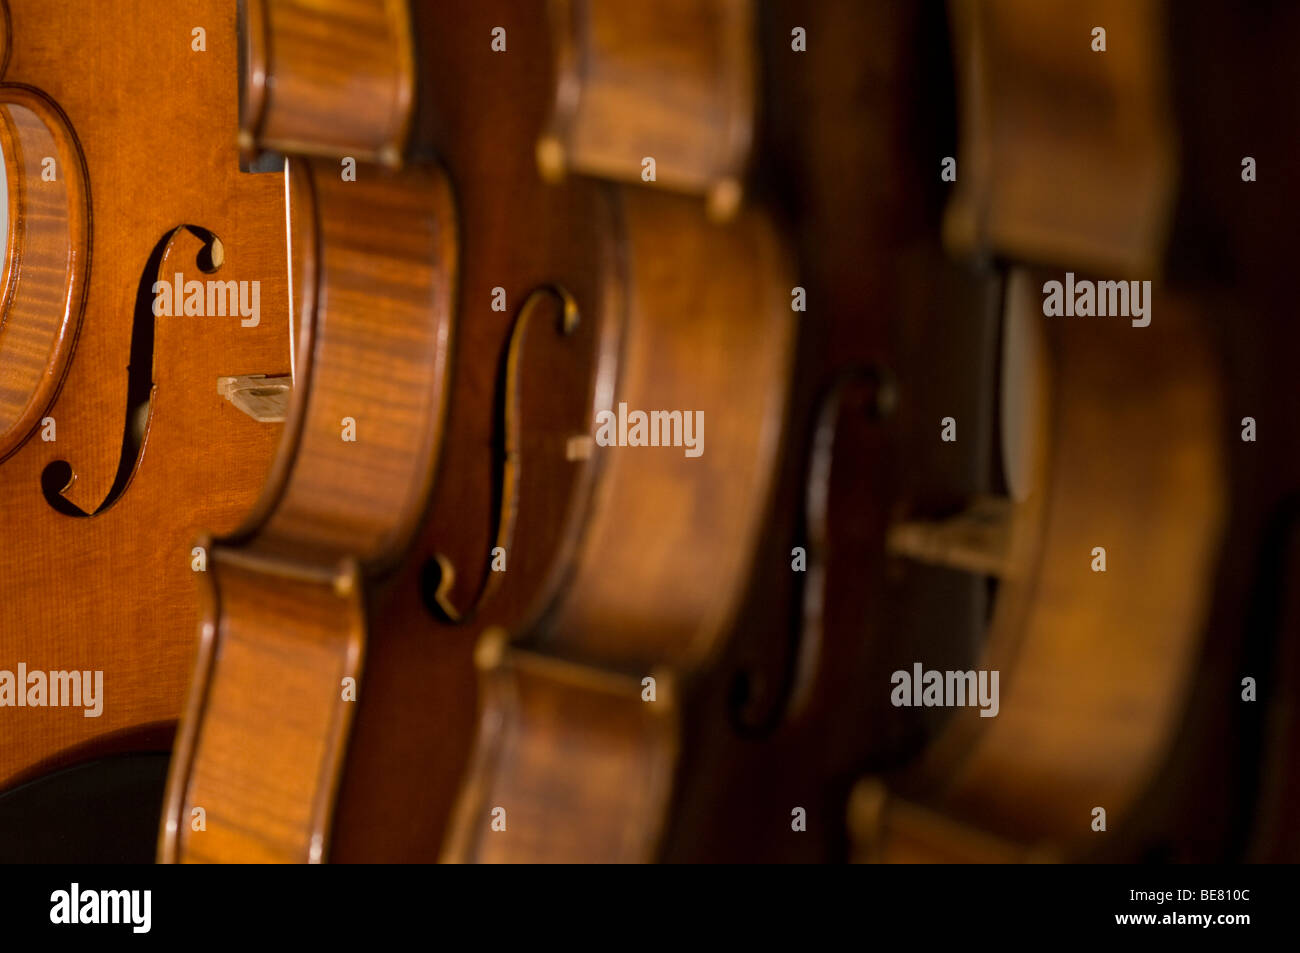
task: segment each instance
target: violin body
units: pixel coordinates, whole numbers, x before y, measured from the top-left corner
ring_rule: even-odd
[[[217,391],[219,378],[245,374],[284,375],[290,371],[283,186],[278,177],[240,172],[237,147],[223,133],[238,119],[234,11],[219,1],[179,8],[144,2],[110,10],[14,1],[6,4],[3,62],[4,142],[10,213],[5,272],[7,312],[0,336],[0,388],[5,394],[0,470],[0,646],[6,671],[81,672],[87,694],[103,691],[91,704],[18,706],[9,696],[0,737],[0,789],[56,768],[117,751],[168,750],[190,673],[197,597],[195,540],[201,532],[230,532],[247,516],[267,477],[282,428],[244,415]],[[172,287],[178,276],[203,283],[216,280],[246,291],[244,316],[236,291],[217,314],[155,313],[155,283]],[[106,24],[120,17],[150,26],[124,35]],[[192,29],[204,30],[203,51]],[[34,683],[9,689],[29,694]],[[254,314],[253,285],[261,298]]]

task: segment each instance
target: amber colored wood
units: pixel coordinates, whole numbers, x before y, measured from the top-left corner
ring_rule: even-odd
[[[793,272],[769,223],[756,211],[730,228],[708,227],[693,204],[628,190],[623,196],[632,287],[619,378],[608,408],[680,409],[704,413],[704,453],[691,459],[679,448],[651,448],[639,454],[628,448],[600,448],[600,482],[569,583],[569,595],[552,608],[547,626],[567,653],[613,665],[641,664],[649,656],[687,669],[709,660],[732,615],[763,514],[782,428],[786,383],[793,354],[794,316],[789,303]]]
[[[12,23],[8,7],[7,0],[0,4],[0,75],[7,67],[11,51]]]
[[[825,0],[816,4],[769,2],[763,8],[763,122],[756,148],[756,177],[791,214],[786,223],[799,253],[799,284],[807,290],[808,313],[800,315],[800,362],[791,392],[790,427],[774,506],[755,556],[755,574],[725,655],[693,687],[695,715],[688,723],[663,859],[673,862],[823,862],[844,859],[846,780],[895,752],[917,747],[916,721],[889,705],[888,693],[871,690],[896,651],[936,653],[970,645],[984,626],[983,580],[922,566],[940,585],[903,578],[883,547],[890,523],[909,513],[952,514],[971,495],[987,492],[978,441],[989,415],[981,400],[969,401],[987,375],[988,342],[997,338],[979,312],[959,307],[980,299],[966,273],[937,253],[938,216],[951,185],[938,180],[938,157],[951,153],[942,7],[916,3]],[[938,445],[935,424],[960,406],[961,442]],[[806,27],[810,53],[791,51],[791,28]],[[807,830],[790,829],[795,805],[807,810]],[[795,546],[806,551],[806,572],[792,566]],[[915,615],[902,609],[914,595]],[[936,315],[961,315],[936,325]]]
[[[414,64],[408,0],[242,0],[241,35],[243,46],[240,137],[247,154],[266,148],[284,153],[346,156],[393,165],[400,162],[411,118]]]
[[[343,594],[315,579],[270,575],[264,565],[242,563],[236,554],[213,550],[211,606],[202,624],[200,656],[191,704],[180,733],[167,800],[160,854],[162,862],[320,862],[324,855],[335,778],[353,704],[341,700],[344,678],[358,679],[365,647],[358,587]]]
[[[1045,263],[1068,262],[1078,269],[1108,274],[1117,269],[1130,276],[1148,275],[1159,266],[1169,228],[1176,185],[1175,147],[1167,86],[1166,5],[1160,0],[1101,0],[1084,4],[1043,4],[1028,0],[956,0],[950,5],[963,117],[956,189],[944,227],[949,246],[966,254],[994,246],[1017,260]],[[1101,25],[1107,32],[1106,52],[1092,51],[1092,30]]]
[[[623,305],[611,201],[605,189],[578,181],[547,188],[535,179],[534,150],[548,90],[536,81],[536,68],[547,63],[545,46],[488,62],[498,80],[467,98],[461,84],[489,31],[478,22],[495,11],[433,9],[421,4],[422,24],[424,104],[439,107],[421,122],[411,154],[439,153],[455,181],[467,247],[457,260],[448,202],[438,194],[439,245],[422,247],[428,198],[418,178],[403,181],[411,211],[393,210],[371,190],[331,181],[337,216],[324,215],[317,242],[292,241],[296,312],[344,307],[403,337],[403,359],[420,360],[419,334],[450,326],[448,287],[440,282],[419,321],[413,313],[393,322],[385,289],[403,281],[419,288],[425,258],[446,277],[459,269],[457,371],[452,385],[446,451],[425,537],[398,579],[366,587],[362,614],[346,584],[351,559],[363,558],[372,577],[403,550],[401,535],[367,535],[385,514],[406,529],[418,513],[386,464],[394,462],[429,480],[435,468],[430,449],[406,446],[401,435],[418,433],[403,410],[416,399],[432,418],[448,407],[445,393],[387,353],[347,352],[340,338],[330,348],[350,355],[366,379],[342,365],[325,370],[300,338],[293,399],[330,407],[318,441],[290,435],[269,483],[273,489],[291,479],[304,493],[280,496],[269,488],[248,532],[213,548],[215,589],[199,676],[180,739],[160,852],[164,859],[320,860],[333,831],[340,859],[427,859],[434,855],[423,826],[441,823],[462,771],[473,718],[473,669],[455,641],[493,620],[515,620],[553,581],[549,554],[565,547],[569,500],[592,468],[564,454],[575,429],[587,428],[594,403],[608,392],[609,360],[593,375],[594,355],[617,347],[609,316]],[[225,603],[222,575],[233,561],[275,587],[279,576],[311,576],[317,585],[297,588],[304,619],[322,619],[333,604],[341,624],[317,629],[301,661],[337,691],[340,673],[366,674],[356,706],[307,687],[293,697],[261,702],[243,659],[270,655],[290,665],[273,616]],[[274,59],[281,29],[322,34],[329,49],[346,48],[338,20],[303,8],[301,21],[264,18],[271,58],[247,57],[245,67],[275,80],[264,88],[313,82],[302,61]],[[378,277],[331,303],[322,278],[308,278],[342,241],[343,227],[362,230],[383,267]],[[338,423],[343,397],[368,402],[373,454],[391,448],[405,453],[375,459],[366,474],[339,455]],[[306,152],[330,152],[340,118],[304,110],[303,142],[280,145]],[[491,542],[509,547],[510,571],[500,588],[484,583]],[[215,840],[185,826],[198,805],[225,819]],[[544,38],[543,6],[520,3],[505,23],[513,32],[526,16]],[[299,743],[311,758],[286,755],[292,779],[275,778],[277,747]],[[352,64],[340,54],[319,89],[348,77]],[[441,583],[423,605],[423,568],[440,566]],[[485,100],[505,104],[498,122],[484,123]],[[338,713],[358,708],[352,743]],[[323,211],[327,159],[313,178]],[[489,308],[498,284],[511,304],[505,312]],[[444,616],[449,633],[431,637],[435,609]],[[336,778],[342,795],[336,822],[329,816]],[[395,815],[392,804],[420,804],[418,812]],[[266,795],[260,811],[244,797],[249,790]],[[505,445],[504,461],[490,451],[498,435]],[[499,410],[492,395],[499,384],[507,399]],[[445,72],[456,80],[434,86],[431,78]],[[503,181],[524,183],[521,193],[500,187]],[[353,189],[361,205],[339,203]],[[266,11],[248,6],[250,25]],[[292,203],[296,223],[305,205]],[[323,479],[328,495],[312,490]]]
[[[0,354],[4,358],[0,387],[0,460],[19,445],[33,431],[61,385],[79,328],[89,242],[89,215],[86,173],[79,148],[57,108],[35,90],[7,89],[0,115],[0,139],[7,177],[8,229],[5,239],[3,290],[4,319],[0,324]],[[55,157],[65,174],[51,183],[41,178],[46,157]],[[26,263],[51,263],[47,269]]]
[[[794,317],[787,301],[792,274],[774,234],[760,213],[750,212],[727,229],[706,224],[699,204],[629,188],[622,194],[628,251],[630,296],[616,383],[608,407],[697,410],[704,414],[704,453],[692,459],[679,448],[594,447],[597,476],[565,585],[538,624],[484,671],[487,682],[477,751],[444,857],[449,860],[650,860],[656,855],[667,809],[677,732],[646,726],[654,705],[667,709],[659,718],[677,718],[672,683],[716,658],[746,584],[756,536],[766,513],[781,436],[794,339]],[[535,680],[556,657],[582,666],[587,675],[556,678],[549,691]],[[489,832],[493,807],[524,814],[517,836]],[[665,673],[666,695],[645,701],[643,677]],[[573,777],[589,771],[578,810],[571,799]],[[622,673],[622,690],[605,673]]]
[[[710,212],[721,219],[735,214],[741,200],[741,185],[753,135],[756,80],[752,0],[671,0],[651,6],[622,3],[612,0],[551,0],[553,47],[557,62],[553,112],[546,134],[537,142],[537,156],[542,174],[552,181],[569,171],[629,182],[644,182],[644,158],[654,158],[657,185],[708,196]]]
[[[545,655],[509,650],[503,629],[486,633],[477,656],[484,683],[483,718],[460,821],[454,826],[446,857],[484,862],[637,862],[655,854],[671,789],[680,732],[670,677],[658,671],[658,703],[643,703],[639,678],[597,669]],[[481,814],[508,802],[503,831],[491,830]]]
[[[888,859],[897,862],[1006,864],[1010,863],[1053,862],[1062,859],[1049,848],[1030,848],[953,819],[948,815],[890,795],[888,787],[877,778],[860,781],[853,789],[848,806],[848,820],[854,840],[853,861],[860,863],[877,862],[885,858],[879,853],[880,831],[888,830],[889,850]]]
[[[537,578],[542,565],[533,561],[556,546],[563,546],[565,506],[555,504],[554,489],[566,487],[568,480],[554,478],[555,470],[575,470],[571,465],[590,458],[586,445],[576,455],[570,451],[575,439],[572,425],[584,419],[593,395],[601,390],[601,381],[593,381],[592,389],[550,386],[556,367],[546,358],[555,359],[554,343],[575,337],[583,318],[576,300],[566,288],[556,285],[537,288],[524,300],[510,335],[504,370],[504,403],[501,416],[504,442],[499,501],[493,550],[514,558],[516,570],[525,569],[513,577]],[[457,581],[456,565],[440,553],[434,556],[441,574],[431,598],[441,616],[454,625],[466,622],[491,605],[507,578],[505,572],[490,572],[469,606],[457,606],[451,597]],[[556,452],[563,438],[565,451],[563,458]],[[581,349],[574,347],[570,357],[581,355]],[[544,342],[544,349],[537,346],[538,338]]]
[[[1197,659],[1224,512],[1224,474],[1214,415],[1218,392],[1216,370],[1192,315],[1177,312],[1172,296],[1162,298],[1162,322],[1140,330],[1096,321],[1054,325],[1052,332],[1050,417],[1044,433],[1045,460],[1036,489],[1013,515],[1012,569],[1001,585],[987,646],[974,668],[1000,671],[1000,712],[982,719],[977,708],[956,708],[912,776],[903,776],[871,825],[856,817],[862,854],[876,860],[942,860],[945,847],[921,851],[923,843],[942,845],[954,839],[926,835],[927,814],[907,805],[916,804],[1024,851],[1079,858],[1096,846],[1089,826],[1095,805],[1106,808],[1108,831],[1120,833],[1176,737]],[[1101,545],[1107,551],[1107,572],[1090,571],[1092,547]]]
[[[573,568],[597,526],[587,510],[610,483],[601,473],[611,451],[592,445],[594,411],[612,406],[630,346],[623,336],[628,308],[650,307],[649,284],[635,307],[625,300],[642,281],[664,289],[678,283],[677,262],[692,276],[679,306],[694,314],[707,281],[696,272],[697,259],[714,255],[713,240],[766,242],[758,214],[732,232],[709,231],[703,204],[681,203],[675,212],[662,182],[626,190],[668,203],[660,212],[686,231],[641,225],[662,238],[654,245],[633,243],[603,189],[574,174],[547,188],[536,187],[530,146],[545,139],[557,71],[565,70],[563,36],[549,48],[517,39],[545,37],[544,3],[518,3],[490,11],[471,3],[433,5],[416,10],[426,85],[421,89],[434,146],[455,179],[464,229],[461,342],[446,452],[426,532],[426,553],[460,552],[453,566],[483,566],[476,576],[459,575],[436,593],[456,607],[474,606],[464,626],[402,633],[419,611],[408,579],[395,583],[389,608],[378,613],[388,637],[372,645],[370,678],[382,667],[386,691],[362,701],[336,821],[337,857],[430,859],[442,839],[447,859],[605,857],[626,860],[656,855],[666,818],[680,740],[676,710],[651,718],[626,667],[546,642],[552,629],[534,624],[539,608],[578,600]],[[518,471],[518,520],[508,570],[496,588],[485,582],[486,548],[499,534],[498,504],[486,494],[493,471],[483,451],[500,431],[482,397],[493,385],[511,391],[476,353],[502,353],[487,303],[499,283],[513,302],[528,302],[541,283],[567,289],[579,313],[578,333],[562,348],[535,351],[517,394],[524,459]],[[472,729],[473,685],[465,680],[474,638],[497,625],[528,643],[486,655],[480,702],[482,731],[460,808],[444,838],[446,793],[460,783]],[[531,818],[555,817],[545,831],[530,823],[515,841],[487,833],[499,769]],[[699,651],[707,656],[727,625],[723,618],[704,618],[729,596],[704,595],[691,586]],[[604,554],[627,565],[662,551],[641,525],[622,553],[602,541]],[[377,789],[419,798],[427,809],[385,824]],[[588,766],[602,779],[583,795],[588,829],[561,800]],[[659,83],[673,84],[671,51],[661,44],[637,64]],[[708,357],[718,350],[697,345],[699,366],[681,356],[678,345],[660,347],[667,377],[669,356],[703,375],[723,374]],[[637,502],[655,533],[674,524],[657,495]],[[509,55],[495,54],[482,40],[497,25],[512,38]],[[751,426],[774,406],[762,400],[742,411]],[[617,655],[617,633],[590,636],[610,656]],[[628,609],[664,614],[675,594],[649,610],[650,598]],[[648,648],[632,664],[642,671],[661,656]],[[396,739],[389,727],[400,714],[412,733]],[[783,364],[767,392],[783,391],[789,366]],[[494,78],[466,97],[466,76]],[[621,833],[607,843],[591,835],[592,825]],[[612,724],[599,742],[590,736],[592,722]],[[620,791],[610,778],[617,775],[645,792]],[[591,596],[617,604],[619,595],[603,587]],[[736,256],[758,274],[753,248]],[[727,563],[728,585],[747,572]],[[673,678],[672,671],[656,668],[662,690]],[[710,296],[740,279],[735,275],[720,279]],[[686,499],[702,484],[676,486]],[[781,289],[780,309],[788,309],[789,285]],[[649,253],[653,268],[630,267]],[[644,618],[646,644],[657,620]],[[601,558],[587,548],[590,573]],[[742,301],[761,293],[751,287],[739,292]],[[561,668],[569,678],[541,680]],[[498,705],[512,721],[502,726]]]
[[[249,527],[211,547],[209,574],[212,590],[196,677],[173,759],[160,847],[160,860],[321,862],[326,855],[333,802],[356,696],[366,639],[362,584],[401,555],[418,525],[431,484],[445,411],[456,255],[456,224],[449,186],[436,168],[415,165],[397,174],[361,165],[355,182],[343,180],[330,160],[290,161],[290,241],[294,250],[294,297],[298,336],[295,390],[279,458]],[[207,812],[206,830],[189,823],[198,807]]]
[[[1107,34],[1124,22],[1123,45],[1091,59],[1082,18],[1037,16],[1026,4],[953,4],[958,60],[964,71],[967,169],[975,172],[953,197],[945,235],[955,251],[987,259],[1048,262],[1061,271],[1013,271],[1006,285],[1003,337],[1022,343],[1004,354],[1001,386],[1016,395],[1003,403],[1004,475],[1013,492],[1009,542],[995,545],[1001,576],[988,638],[972,669],[1000,672],[1000,706],[996,717],[983,718],[979,707],[957,707],[909,770],[860,783],[848,806],[857,859],[877,861],[1073,860],[1142,850],[1134,821],[1180,735],[1200,659],[1214,571],[1225,523],[1228,480],[1216,414],[1224,392],[1221,372],[1196,306],[1160,280],[1173,191],[1172,132],[1164,117],[1160,5],[1115,5]],[[1042,315],[1042,283],[1068,269],[1152,279],[1151,326],[1135,328],[1124,317],[1055,318]],[[1065,76],[1077,87],[1068,123],[1037,98]],[[1106,810],[1106,837],[1124,844],[1119,850],[1091,828],[1096,806]],[[1091,569],[1097,546],[1106,549],[1106,572]],[[1077,163],[1080,177],[1064,188],[1060,176]],[[925,547],[911,547],[911,558],[935,558]]]
[[[180,712],[191,665],[198,588],[190,551],[201,530],[230,533],[248,513],[266,477],[282,429],[242,415],[215,391],[218,377],[249,373],[290,373],[283,181],[279,176],[242,174],[238,166],[235,16],[230,4],[210,0],[184,5],[138,0],[107,6],[9,0],[8,61],[0,100],[49,104],[56,140],[57,179],[50,184],[26,175],[27,219],[15,218],[15,239],[35,241],[6,279],[13,291],[0,336],[0,379],[11,382],[9,320],[23,322],[23,295],[68,295],[68,271],[84,283],[57,320],[77,337],[71,350],[52,350],[45,331],[46,374],[62,383],[41,415],[56,421],[55,441],[28,430],[0,465],[0,649],[7,667],[104,671],[104,714],[89,719],[77,708],[5,708],[0,711],[0,787],[116,745],[115,739],[173,722]],[[178,271],[190,278],[261,282],[259,325],[245,328],[236,317],[151,316],[152,281]],[[85,256],[68,266],[65,252],[53,263],[44,260],[51,246],[37,236],[57,220],[49,196],[74,193],[88,182]],[[151,399],[139,452],[124,435],[133,430],[129,365]],[[59,460],[71,466],[71,485],[51,488],[58,512],[42,490],[42,474]],[[198,260],[208,241],[185,224],[217,236],[226,254],[210,276]],[[206,29],[206,52],[191,50],[191,30]]]
[[[576,517],[595,473],[594,459],[568,453],[575,436],[590,437],[593,416],[611,394],[627,293],[616,203],[610,186],[577,175],[551,186],[538,179],[533,148],[549,115],[552,63],[545,4],[528,0],[499,5],[463,0],[413,6],[421,58],[420,115],[413,127],[414,154],[436,154],[455,187],[460,236],[455,363],[442,456],[425,526],[401,570],[370,602],[366,672],[336,809],[331,857],[338,861],[436,861],[470,755],[478,713],[474,649],[480,634],[494,626],[518,632],[554,594],[583,525]],[[494,26],[503,26],[511,39],[508,54],[493,53],[489,40]],[[491,571],[496,545],[505,547],[507,572]],[[505,311],[492,310],[498,286],[505,292]],[[393,812],[392,804],[420,804],[420,810]]]

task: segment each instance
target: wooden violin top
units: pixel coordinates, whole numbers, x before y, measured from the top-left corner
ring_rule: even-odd
[[[237,122],[237,57],[233,8],[210,1],[183,8],[144,2],[103,9],[15,1],[7,3],[2,107],[11,214],[6,283],[15,305],[0,331],[0,374],[5,382],[0,519],[3,554],[0,638],[8,668],[102,672],[105,698],[96,718],[70,708],[9,708],[0,741],[0,785],[73,758],[85,746],[133,747],[144,738],[165,745],[190,676],[197,594],[192,546],[200,532],[230,532],[247,516],[267,476],[282,428],[244,415],[217,392],[218,378],[245,374],[286,375],[290,372],[283,183],[279,176],[242,173],[229,131]],[[217,280],[243,286],[250,317],[240,316],[237,291],[222,315],[153,315],[155,281],[173,281],[204,281]],[[148,30],[117,30],[117,18],[150,24]],[[252,316],[252,283],[258,286],[259,306]]]

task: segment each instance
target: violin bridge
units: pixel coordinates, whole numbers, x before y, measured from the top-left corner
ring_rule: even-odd
[[[586,434],[570,435],[566,442],[566,460],[572,462],[588,460],[592,455],[594,440],[590,435]]]
[[[232,377],[221,377],[217,379],[217,391],[237,408],[259,422],[264,423],[282,422],[286,420],[290,397],[292,392],[292,376],[245,375]]]
[[[907,557],[922,563],[1001,578],[1008,575],[1010,563],[1012,503],[1007,498],[981,497],[962,513],[941,521],[908,521],[894,525],[888,534],[887,546],[890,553]]]

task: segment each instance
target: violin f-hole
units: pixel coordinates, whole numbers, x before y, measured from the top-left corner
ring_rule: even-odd
[[[198,226],[184,225],[166,234],[154,248],[142,273],[135,302],[128,366],[127,398],[122,431],[121,451],[114,481],[104,500],[89,513],[67,498],[66,493],[76,479],[76,471],[66,459],[51,461],[43,470],[41,477],[42,492],[49,506],[65,515],[84,518],[102,513],[116,502],[125,491],[142,458],[148,433],[154,389],[153,375],[155,324],[153,286],[161,277],[162,263],[173,243],[185,230],[204,243],[196,256],[196,264],[200,271],[210,274],[219,269],[223,256],[221,241],[211,232]]]
[[[563,459],[563,455],[555,452],[563,443],[564,434],[544,434],[522,422],[523,414],[530,412],[524,401],[525,352],[531,328],[536,325],[538,310],[554,314],[554,336],[543,339],[550,344],[571,339],[579,329],[580,319],[577,303],[567,289],[546,284],[533,290],[524,301],[512,331],[502,374],[502,403],[499,417],[500,479],[495,493],[496,527],[488,572],[469,608],[459,609],[451,600],[451,590],[455,581],[455,567],[445,555],[436,552],[423,566],[421,586],[426,607],[439,621],[454,624],[466,622],[487,602],[499,584],[504,573],[491,564],[497,559],[508,558],[517,536],[517,525],[521,507],[521,479],[525,441],[531,445],[544,444],[538,449],[549,459]]]

